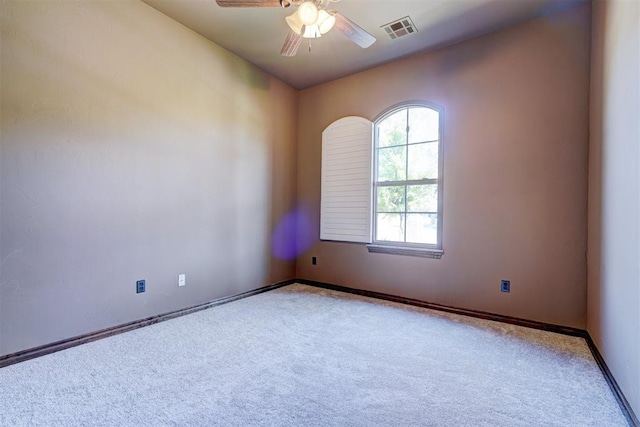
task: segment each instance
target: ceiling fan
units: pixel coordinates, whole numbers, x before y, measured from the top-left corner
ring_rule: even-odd
[[[327,9],[328,4],[340,1],[341,0],[215,0],[220,7],[278,7],[287,8],[292,5],[297,7],[296,11],[285,19],[290,29],[281,51],[282,56],[291,57],[296,55],[303,38],[311,39],[320,37],[334,27],[344,35],[359,46],[366,49],[376,41],[375,37],[349,19],[333,9]]]

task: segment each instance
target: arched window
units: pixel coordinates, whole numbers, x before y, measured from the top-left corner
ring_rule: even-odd
[[[375,121],[373,182],[374,212],[373,218],[374,228],[373,244],[387,244],[396,246],[419,247],[442,249],[442,154],[441,115],[439,109],[427,104],[412,103],[397,106],[384,113]]]

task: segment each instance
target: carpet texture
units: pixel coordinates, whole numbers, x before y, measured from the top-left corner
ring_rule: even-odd
[[[624,426],[628,425],[583,339],[366,298],[296,284],[0,369],[0,426],[432,426]]]

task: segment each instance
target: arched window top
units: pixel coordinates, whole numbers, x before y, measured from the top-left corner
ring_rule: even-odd
[[[377,124],[382,121],[389,116],[394,114],[401,110],[410,109],[417,108],[415,109],[425,108],[431,110],[440,116],[441,116],[443,112],[443,108],[439,105],[428,101],[416,100],[412,100],[396,104],[386,109],[373,119],[373,123]]]

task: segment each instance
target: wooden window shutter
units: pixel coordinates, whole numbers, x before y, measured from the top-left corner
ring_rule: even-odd
[[[364,118],[352,116],[339,119],[327,127],[322,134],[321,224],[320,239],[325,240],[371,243],[372,213],[372,163],[373,123]]]

